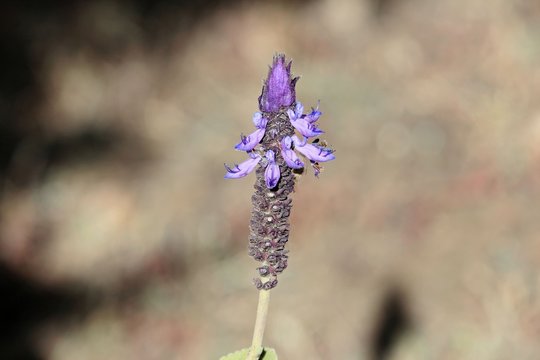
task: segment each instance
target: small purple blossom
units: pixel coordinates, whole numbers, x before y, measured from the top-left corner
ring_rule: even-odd
[[[292,149],[292,140],[290,136],[287,136],[282,139],[281,144],[281,152],[283,157],[285,161],[288,166],[294,169],[299,169],[304,167],[304,163],[300,160],[296,154]]]
[[[302,142],[296,135],[294,135],[291,137],[296,149],[310,160],[317,162],[324,162],[336,159],[333,154],[333,150],[321,147],[307,143],[307,139],[304,138]]]
[[[286,64],[285,57],[282,53],[274,57],[273,63],[269,70],[268,76],[263,86],[262,92],[259,98],[259,107],[262,112],[277,112],[283,107],[287,107],[293,104],[296,100],[295,93],[295,85],[299,77],[292,78],[290,69],[292,61]]]
[[[294,112],[291,108],[287,111],[290,121],[294,128],[300,132],[303,136],[308,137],[312,137],[317,136],[325,132],[321,130],[314,124],[318,119],[317,112],[314,113],[315,109],[310,115],[309,121],[306,119],[307,115],[303,115],[303,107],[301,103],[297,102]]]
[[[268,120],[262,116],[261,112],[256,112],[253,117],[253,122],[257,129],[254,132],[247,136],[241,135],[241,139],[240,143],[236,144],[235,147],[236,150],[245,151],[250,151],[254,149],[256,145],[260,143],[260,142],[264,136],[266,129],[267,122]]]
[[[271,150],[266,151],[266,158],[268,163],[265,172],[265,178],[266,186],[270,189],[276,187],[280,177],[280,170],[275,160],[275,153]]]
[[[312,108],[312,109],[311,113],[305,115],[304,119],[308,121],[309,123],[313,123],[317,121],[322,114],[322,113],[323,112],[319,111],[319,105],[318,103],[317,108]]]
[[[250,154],[250,159],[247,160],[241,163],[236,165],[232,168],[228,167],[225,163],[225,167],[227,171],[225,178],[233,179],[234,178],[239,178],[243,177],[247,175],[254,170],[257,165],[261,159],[261,156],[257,154]]]
[[[265,168],[265,182],[268,189],[275,188],[280,178],[280,171],[279,166],[276,162],[275,154],[273,150],[268,150],[265,154],[262,166]],[[231,179],[244,177],[254,170],[257,165],[263,158],[259,154],[249,153],[251,158],[231,168],[225,164],[225,167],[227,171],[225,178]]]

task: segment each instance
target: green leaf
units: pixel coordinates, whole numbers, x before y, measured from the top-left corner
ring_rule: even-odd
[[[250,348],[247,348],[231,353],[220,358],[220,360],[245,360],[248,354]],[[270,348],[264,348],[259,360],[278,360],[277,354],[276,353],[274,349]]]

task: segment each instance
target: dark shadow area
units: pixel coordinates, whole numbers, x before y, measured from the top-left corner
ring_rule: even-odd
[[[94,150],[96,156],[107,156],[107,152],[121,133],[100,129],[88,129],[69,138],[52,139],[45,138],[47,125],[37,110],[45,98],[41,79],[44,63],[54,43],[62,43],[73,51],[84,48],[100,57],[113,61],[134,39],[128,35],[100,36],[86,32],[88,28],[78,23],[79,17],[90,5],[84,1],[40,1],[36,0],[20,1],[13,0],[0,3],[0,79],[0,175],[0,186],[7,176],[12,176],[11,185],[22,186],[33,182],[36,178],[35,169],[52,166],[56,159],[85,162]],[[200,21],[221,9],[231,10],[236,6],[253,3],[248,1],[204,0],[187,1],[159,0],[138,0],[132,1],[111,0],[95,2],[96,7],[102,6],[105,12],[111,7],[128,10],[138,30],[136,41],[142,42],[144,47],[151,49],[159,45],[166,49],[168,41],[177,33],[186,33],[185,42],[189,42],[189,34]],[[23,155],[24,164],[16,164],[15,174],[11,174],[13,157],[18,155],[20,148],[27,149],[30,143],[30,151]],[[311,0],[280,1],[285,6],[299,6]]]
[[[81,316],[87,312],[90,307],[90,302],[87,296],[81,291],[76,290],[71,286],[44,286],[29,278],[15,272],[1,263],[0,266],[0,358],[4,360],[20,360],[33,359],[37,360],[44,359],[39,353],[33,341],[33,336],[38,328],[51,321],[61,321],[76,315]]]
[[[371,351],[373,360],[382,360],[387,359],[393,348],[403,334],[412,328],[412,321],[407,309],[407,302],[401,290],[397,288],[391,288],[383,298],[378,317],[375,327],[372,340],[372,347]]]
[[[135,135],[128,134],[120,129],[92,127],[85,127],[74,133],[47,139],[31,136],[19,140],[15,149],[9,152],[11,156],[5,168],[5,175],[10,185],[15,188],[23,188],[39,182],[46,176],[51,169],[73,165],[80,163],[86,166],[91,166],[101,161],[110,161],[120,164],[128,164],[131,171],[135,170],[152,156],[150,149],[146,148],[144,142],[138,140]]]

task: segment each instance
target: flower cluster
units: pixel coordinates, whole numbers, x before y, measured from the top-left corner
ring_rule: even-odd
[[[320,169],[319,163],[335,159],[334,151],[308,142],[308,139],[325,133],[317,127],[316,122],[322,114],[317,108],[312,110],[309,114],[303,114],[303,104],[297,102],[294,109],[287,109],[287,115],[292,127],[298,131],[301,136],[300,138],[295,134],[291,136],[284,136],[277,147],[286,163],[291,169],[301,169],[305,167],[304,162],[300,160],[295,151],[296,150],[311,162],[315,170],[315,175],[318,176]],[[236,144],[235,149],[248,152],[249,159],[232,167],[225,165],[227,172],[224,178],[241,178],[253,171],[264,158],[263,165],[266,169],[265,176],[267,186],[270,190],[275,187],[280,177],[280,171],[275,160],[276,154],[274,149],[266,149],[262,146],[257,147],[264,137],[268,120],[261,112],[256,112],[253,117],[253,122],[257,129],[248,136],[241,135],[240,143]]]
[[[256,288],[269,290],[277,285],[276,276],[287,267],[287,250],[283,249],[288,239],[291,202],[289,196],[294,190],[295,177],[293,172],[301,172],[305,167],[305,162],[309,161],[317,177],[321,169],[320,163],[335,159],[334,151],[322,145],[317,137],[325,132],[318,128],[317,122],[322,114],[318,106],[305,114],[302,104],[296,101],[295,86],[298,78],[291,75],[291,62],[286,64],[285,55],[276,55],[264,84],[259,100],[259,111],[252,116],[256,130],[246,136],[242,134],[234,149],[248,153],[248,159],[231,167],[225,165],[226,171],[225,178],[242,178],[256,169],[257,178],[255,186],[255,193],[252,198],[253,208],[250,226],[250,238],[249,253],[254,259],[263,263],[258,269],[260,277],[270,277],[264,282],[259,278],[255,280]]]

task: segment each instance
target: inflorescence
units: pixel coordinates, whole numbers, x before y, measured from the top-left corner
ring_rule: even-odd
[[[305,115],[302,103],[296,101],[295,86],[298,78],[291,75],[291,61],[287,64],[284,54],[275,55],[259,99],[259,112],[254,113],[253,120],[256,130],[247,136],[241,135],[240,142],[234,146],[236,150],[245,151],[249,158],[241,163],[230,167],[225,165],[227,172],[224,178],[242,178],[254,170],[256,174],[255,192],[252,198],[253,207],[250,224],[249,255],[263,264],[257,269],[260,276],[253,281],[258,289],[269,290],[277,285],[277,277],[287,266],[288,255],[285,249],[290,229],[289,218],[292,199],[288,196],[294,191],[295,173],[301,173],[305,167],[305,162],[309,161],[314,170],[315,176],[318,176],[322,168],[319,163],[334,160],[334,150],[325,147],[317,137],[324,132],[318,128],[316,123],[322,114],[318,106]],[[300,160],[298,153],[305,159]],[[261,277],[267,279],[262,282]]]

